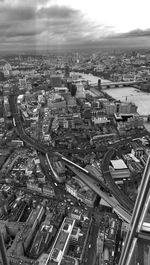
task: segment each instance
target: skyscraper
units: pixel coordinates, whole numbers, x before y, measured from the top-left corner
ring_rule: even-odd
[[[101,79],[98,79],[98,90],[101,90]]]
[[[65,68],[65,78],[69,78],[70,74],[70,70],[68,65],[66,63]]]
[[[0,117],[1,119],[4,115],[3,116],[4,112],[3,114],[4,111],[3,110],[4,104],[3,91],[1,87],[0,92]]]

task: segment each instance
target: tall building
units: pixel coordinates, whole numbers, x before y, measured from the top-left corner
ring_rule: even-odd
[[[0,81],[5,81],[5,77],[3,72],[1,70],[0,72]]]
[[[77,89],[75,97],[78,98],[85,98],[86,97],[85,88],[84,90],[84,85],[81,83],[77,84],[76,83]]]
[[[98,90],[101,90],[101,79],[98,79]]]
[[[4,96],[4,109],[5,115],[6,117],[10,117],[11,115],[10,108],[9,101],[7,96]]]
[[[4,117],[4,103],[3,92],[1,89],[0,94],[0,118]]]
[[[26,89],[27,87],[27,83],[26,78],[22,78],[24,79],[19,79],[19,85],[20,89]]]
[[[66,63],[65,68],[65,78],[69,78],[70,76],[70,70],[68,65]]]

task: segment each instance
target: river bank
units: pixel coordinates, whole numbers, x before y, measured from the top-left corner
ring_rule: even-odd
[[[89,82],[89,86],[91,83],[91,85],[96,84],[98,84],[98,80],[101,79],[101,82],[102,84],[112,82],[110,80],[102,79],[101,78],[101,77],[94,76],[91,74],[86,74],[78,72],[72,72],[69,74],[73,75],[77,75],[81,76],[84,80]]]
[[[103,91],[111,97],[117,100],[131,102],[135,104],[138,108],[137,110],[140,115],[142,116],[146,115],[145,116],[150,114],[150,94],[142,91],[133,87],[122,87],[118,88],[111,88],[103,90]],[[90,74],[78,73],[75,74],[79,74],[84,79],[90,83],[88,84],[96,84],[98,83],[98,79],[102,79],[101,80],[102,85],[103,83],[110,82],[109,80],[105,80],[100,78],[101,77],[94,76]],[[148,123],[146,118],[144,118],[144,124],[147,130],[150,131],[150,123]]]

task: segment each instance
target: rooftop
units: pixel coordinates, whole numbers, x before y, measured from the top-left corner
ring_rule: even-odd
[[[118,170],[121,169],[127,169],[127,167],[123,160],[121,159],[117,159],[119,160],[111,160],[111,163],[114,169]]]
[[[63,251],[63,249],[65,245],[67,238],[69,234],[67,232],[63,231],[61,231],[58,238],[56,243],[55,248],[56,250],[56,248]]]

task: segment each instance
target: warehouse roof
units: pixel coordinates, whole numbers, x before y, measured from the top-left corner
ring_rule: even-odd
[[[117,159],[119,160],[111,160],[111,163],[114,169],[117,170],[122,169],[126,169],[127,167],[123,160],[121,159]]]

